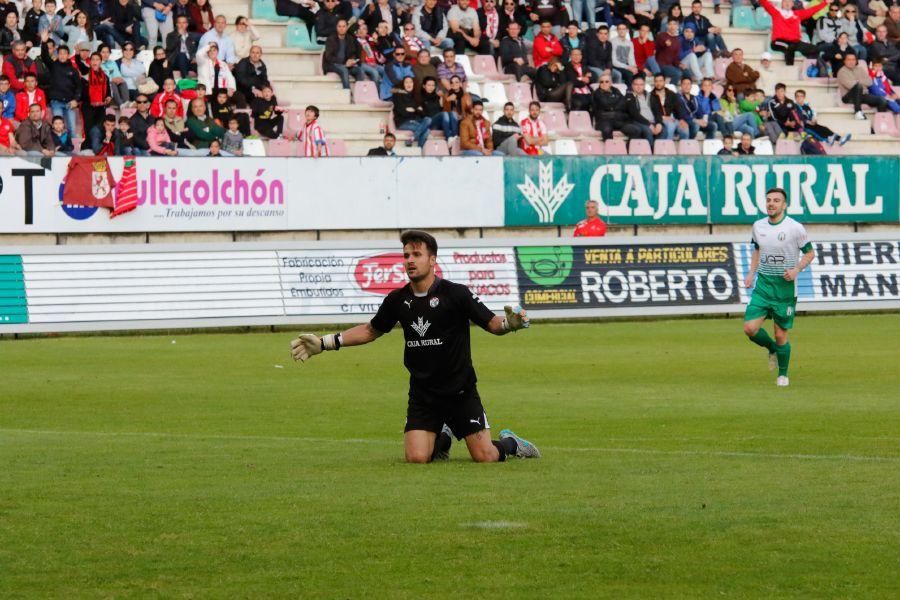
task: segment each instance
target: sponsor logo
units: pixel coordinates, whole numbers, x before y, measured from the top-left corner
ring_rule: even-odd
[[[424,336],[430,326],[430,322],[424,320],[424,318],[420,316],[417,321],[411,324],[411,326],[421,337],[425,337]]]
[[[558,182],[554,183],[553,168],[552,162],[540,162],[539,167],[538,185],[526,174],[524,183],[516,186],[535,211],[541,223],[552,223],[558,210],[576,186],[568,181],[568,175],[564,175]]]
[[[411,300],[407,300],[403,301],[406,305],[408,309],[411,309]]]
[[[777,238],[779,241],[783,241],[786,239],[786,235],[785,232],[780,232],[777,237]]]
[[[437,297],[433,297],[429,302],[430,308],[434,308],[438,307],[439,303],[439,298]]]
[[[363,291],[381,295],[385,295],[407,283],[408,279],[404,265],[404,259],[402,253],[384,253],[360,259],[354,267],[353,276],[356,282]],[[435,268],[435,274],[440,277],[442,273],[441,269],[436,263]]]
[[[571,246],[557,246],[553,247],[518,247],[517,252],[521,267],[530,280],[534,283],[541,286],[549,286],[558,285],[567,279],[571,271],[573,262],[573,251]]]

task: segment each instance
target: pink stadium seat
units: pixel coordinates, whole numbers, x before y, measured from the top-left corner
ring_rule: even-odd
[[[330,158],[331,157],[340,157],[347,156],[347,150],[346,145],[344,141],[339,139],[328,138],[326,143],[328,148]]]
[[[119,112],[119,116],[127,117],[129,118],[134,115],[136,111],[136,107],[122,107]]]
[[[700,144],[695,140],[680,140],[678,146],[678,154],[688,156],[698,156],[702,154]]]
[[[391,103],[385,102],[380,99],[377,88],[374,82],[370,81],[358,81],[353,84],[353,102],[356,104],[364,104],[372,106],[382,107],[391,105]]]
[[[800,155],[800,150],[799,143],[793,140],[784,139],[780,139],[776,141],[775,150],[775,154],[789,156]]]
[[[487,55],[477,55],[473,57],[472,66],[473,70],[476,74],[481,75],[488,79],[495,80],[503,80],[512,78],[499,72],[494,57]]]
[[[883,135],[900,136],[900,132],[897,125],[894,114],[889,112],[879,112],[874,115],[873,126],[873,130],[875,134]]]
[[[627,155],[628,153],[624,139],[614,138],[605,141],[604,155]]]
[[[305,110],[301,108],[294,109],[292,108],[287,111],[287,115],[285,123],[285,131],[298,132],[302,129],[305,121]]]
[[[566,112],[566,107],[564,103],[550,102],[542,102],[541,104],[543,112]]]
[[[550,111],[543,113],[541,118],[546,126],[549,133],[558,135],[559,136],[566,136],[570,135],[564,112]]]
[[[423,149],[423,156],[448,156],[451,154],[446,140],[440,139],[430,139],[427,140]]]
[[[84,139],[79,137],[73,137],[71,141],[72,141],[74,152],[76,152],[80,151],[84,141]]]
[[[296,156],[297,150],[293,141],[289,139],[281,138],[276,139],[272,139],[268,141],[267,156],[274,157],[287,157]]]
[[[515,104],[517,108],[524,107],[530,102],[532,101],[532,93],[530,84],[518,82],[519,83],[511,83],[507,85],[507,96],[509,100]]]
[[[581,139],[578,144],[579,150],[579,154],[585,156],[598,156],[604,154],[604,145],[602,141],[595,139]]]
[[[714,83],[712,88],[712,92],[716,95],[717,98],[721,98],[724,94],[724,88],[721,84],[717,83]]]
[[[651,147],[648,141],[644,139],[631,139],[628,145],[629,155],[652,155]]]
[[[728,66],[731,62],[731,59],[719,58],[714,61],[714,72],[716,80],[724,80],[726,71]]]
[[[569,113],[568,126],[569,130],[574,134],[581,135],[596,135],[596,130],[594,130],[591,120],[590,114],[586,111],[572,111]]]
[[[659,155],[677,155],[675,144],[673,140],[664,139],[660,139],[654,141],[654,154]]]

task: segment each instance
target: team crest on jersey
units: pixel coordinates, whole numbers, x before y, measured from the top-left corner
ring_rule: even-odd
[[[411,326],[421,337],[425,337],[424,336],[430,326],[430,322],[424,320],[424,318],[420,316],[417,321],[411,324]]]
[[[780,232],[777,237],[779,241],[784,241],[786,238],[786,233],[784,232]]]
[[[435,308],[438,307],[439,303],[439,299],[438,297],[434,297],[430,299],[429,304],[431,308]]]

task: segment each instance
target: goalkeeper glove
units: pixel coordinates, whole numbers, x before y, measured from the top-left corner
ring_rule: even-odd
[[[530,326],[530,322],[525,310],[518,306],[514,308],[508,305],[504,307],[504,309],[506,316],[503,321],[503,327],[504,331],[516,331]]]
[[[295,361],[304,362],[310,358],[326,350],[339,350],[341,346],[341,333],[325,335],[321,338],[313,334],[302,334],[296,339],[291,342],[291,355]]]

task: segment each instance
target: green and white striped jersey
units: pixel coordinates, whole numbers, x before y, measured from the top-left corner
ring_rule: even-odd
[[[796,280],[792,282],[784,280],[784,272],[797,266],[801,253],[807,252],[811,247],[805,228],[796,220],[785,214],[779,222],[771,223],[767,217],[754,222],[752,233],[752,242],[755,248],[759,250],[760,257],[756,290],[773,299],[789,299],[797,296]]]

